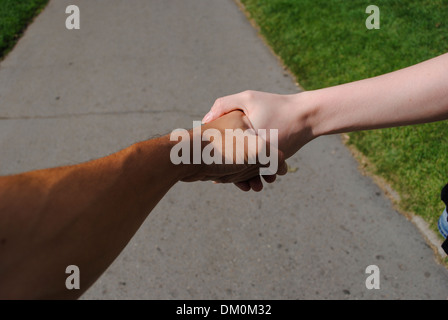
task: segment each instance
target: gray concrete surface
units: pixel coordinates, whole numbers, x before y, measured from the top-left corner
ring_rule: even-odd
[[[356,163],[337,135],[316,139],[290,160],[290,165],[299,168],[259,193],[243,193],[231,185],[214,185],[210,183],[177,184],[158,205],[122,253],[104,274],[84,295],[81,299],[446,299],[448,295],[448,271],[436,262],[433,252],[415,226],[395,210],[379,188],[368,178],[359,173]],[[181,127],[192,127],[192,120],[200,120],[217,97],[249,89],[281,93],[293,93],[299,90],[232,0],[81,0],[75,1],[81,11],[81,30],[70,31],[65,28],[65,8],[73,1],[53,0],[30,27],[15,49],[0,65],[0,174],[9,174],[41,168],[76,163],[112,153],[134,142]],[[367,265],[378,265],[381,273],[380,290],[366,290]]]

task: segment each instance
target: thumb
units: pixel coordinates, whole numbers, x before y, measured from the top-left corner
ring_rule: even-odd
[[[202,123],[205,124],[217,119],[223,115],[232,111],[239,110],[243,111],[247,116],[247,111],[245,107],[235,99],[231,99],[232,95],[227,97],[218,98],[213,105],[208,113],[203,117]]]

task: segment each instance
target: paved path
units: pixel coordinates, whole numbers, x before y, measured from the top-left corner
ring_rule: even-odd
[[[448,271],[436,263],[433,253],[415,226],[392,208],[391,204],[371,179],[360,174],[355,161],[337,136],[321,137],[308,145],[290,161],[290,165],[299,169],[259,193],[243,193],[234,187],[201,183],[176,185],[159,204],[123,252],[93,287],[86,292],[82,299],[443,299],[448,298]],[[285,71],[232,0],[138,0],[76,0],[81,10],[81,31],[65,30],[65,9],[72,1],[52,0],[0,67],[0,174],[10,174],[28,170],[76,163],[109,154],[137,141],[181,127],[192,127],[192,120],[200,120],[217,97],[249,89],[283,93],[298,92],[293,80]],[[367,290],[365,269],[369,265],[378,265],[381,273],[380,290]]]

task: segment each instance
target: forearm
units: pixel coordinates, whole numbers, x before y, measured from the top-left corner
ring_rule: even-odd
[[[443,120],[448,118],[448,53],[411,67],[373,78],[328,88],[306,92],[307,103],[311,106],[309,116],[309,122],[315,136],[329,134],[407,125]]]
[[[79,165],[32,172],[19,175],[0,178],[0,260],[0,298],[73,298],[78,296],[92,284],[110,264],[126,245],[150,212],[169,189],[183,176],[182,167],[172,165],[169,158],[171,143],[166,136],[136,144],[110,156]],[[75,265],[79,267],[81,275],[81,290],[68,291],[65,287],[65,268],[69,265]]]
[[[178,181],[216,180],[222,178],[227,182],[239,182],[258,177],[261,164],[235,163],[233,156],[227,154],[223,137],[227,129],[240,129],[240,136],[244,136],[243,131],[250,128],[249,119],[241,112],[232,112],[209,124],[201,126],[199,130],[181,131],[180,140],[170,141],[171,135],[138,143],[113,155],[79,165],[36,171],[8,177],[0,177],[0,299],[55,298],[78,298],[99,277],[118,255],[138,229],[150,212],[171,187]],[[81,290],[68,290],[65,286],[65,281],[68,276],[65,272],[68,265],[75,265],[80,269]],[[191,164],[192,153],[202,156],[206,150],[221,157],[218,162],[206,165],[204,161]],[[187,157],[179,165],[174,165],[170,158],[177,150]],[[277,160],[279,174],[286,174],[286,167],[281,153],[273,152],[279,156]],[[250,151],[242,146],[245,151],[244,159],[249,159]],[[254,134],[255,146],[260,142]],[[233,163],[227,163],[227,155]],[[238,145],[234,141],[232,149]]]

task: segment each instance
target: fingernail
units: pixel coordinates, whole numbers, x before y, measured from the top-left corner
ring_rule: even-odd
[[[207,113],[204,117],[202,121],[202,123],[208,123],[212,118],[212,113],[210,112],[208,113]]]

